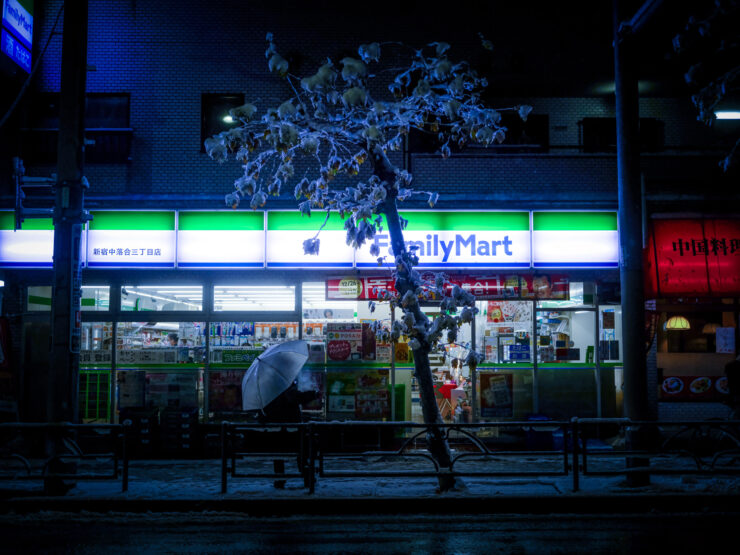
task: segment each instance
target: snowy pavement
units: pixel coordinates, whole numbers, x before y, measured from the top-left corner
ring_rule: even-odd
[[[204,502],[211,504],[268,500],[273,501],[328,502],[332,500],[371,500],[400,501],[444,499],[448,501],[481,500],[496,498],[534,497],[554,504],[570,499],[601,497],[648,496],[740,497],[740,475],[653,475],[648,486],[636,488],[627,486],[624,475],[606,476],[580,475],[578,492],[573,492],[573,474],[514,477],[463,477],[464,485],[460,489],[439,494],[435,477],[317,477],[315,492],[311,495],[300,478],[287,478],[284,489],[274,487],[272,478],[235,478],[229,475],[227,493],[221,494],[221,461],[217,459],[203,460],[135,460],[130,462],[128,492],[121,492],[121,480],[79,481],[64,497],[56,499],[55,503],[105,502],[110,504],[135,502],[145,507],[147,501],[170,504]],[[524,471],[528,472],[563,473],[563,455],[530,456],[523,455],[465,459],[457,462],[456,471],[495,472]],[[395,458],[371,455],[354,455],[340,460],[326,459],[324,472],[400,472],[432,470],[428,460],[412,457]],[[25,503],[41,502],[43,491],[41,481],[6,480],[0,483],[6,510],[21,501]],[[271,474],[274,466],[271,458],[237,460],[237,468],[240,473]],[[617,470],[624,467],[624,458],[617,457],[601,460],[589,459],[589,470]],[[652,466],[690,469],[686,462],[653,460]],[[285,466],[288,473],[297,472],[295,458],[287,457]],[[96,470],[103,470],[108,461],[93,462]]]

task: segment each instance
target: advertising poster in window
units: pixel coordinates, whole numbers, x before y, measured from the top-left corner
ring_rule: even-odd
[[[480,375],[481,387],[481,417],[513,417],[513,374],[501,374],[483,373]]]
[[[362,326],[358,323],[348,323],[344,324],[336,323],[331,323],[327,325],[327,353],[329,361],[358,361],[362,359]]]
[[[521,294],[522,298],[528,298],[560,300],[568,300],[570,291],[569,286],[569,280],[568,276],[560,275],[528,275],[522,277],[522,290]]]
[[[716,330],[716,353],[735,354],[735,327],[718,327]]]
[[[390,418],[389,369],[360,369],[362,370],[331,371],[327,373],[327,413],[335,413],[335,417],[363,420]]]
[[[209,393],[208,398],[210,411],[238,411],[242,410],[242,397],[241,386],[245,370],[229,370],[227,371],[213,371],[209,373]]]
[[[660,386],[660,395],[661,401],[688,401],[695,402],[699,401],[716,402],[722,402],[727,400],[729,396],[729,388],[726,376],[669,376],[664,378]]]
[[[176,408],[194,408],[198,406],[197,389],[198,376],[195,372],[181,373],[154,372],[146,374],[146,407]]]
[[[128,408],[137,408],[144,407],[145,403],[145,371],[141,370],[133,370],[119,369],[117,372],[117,405],[119,409]]]

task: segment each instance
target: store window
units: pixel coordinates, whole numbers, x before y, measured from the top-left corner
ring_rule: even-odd
[[[295,310],[295,286],[289,285],[256,285],[252,286],[216,285],[214,289],[214,300],[213,305],[215,311],[243,311],[278,312]]]
[[[567,285],[567,293],[563,294],[559,290],[557,297],[553,291],[552,297],[537,301],[537,308],[552,308],[554,309],[561,308],[585,306],[589,307],[594,305],[596,288],[594,282],[582,282],[570,281]]]
[[[730,353],[734,351],[734,316],[732,312],[706,311],[693,311],[681,313],[662,313],[659,321],[658,334],[658,351],[669,353]],[[733,345],[731,349],[722,346],[722,338],[727,331]],[[718,328],[720,339],[718,346]]]
[[[80,418],[83,423],[102,422],[109,422],[112,415],[111,392],[111,368],[112,362],[113,328],[112,322],[83,322],[81,326],[79,387],[79,410]]]
[[[584,119],[578,122],[582,138],[582,144],[584,152],[614,152],[616,148],[616,118],[603,118],[593,117]],[[639,118],[639,134],[640,150],[644,152],[659,151],[664,148],[664,122],[654,118]]]
[[[599,358],[601,362],[609,363],[622,361],[622,351],[623,347],[622,340],[622,308],[618,305],[611,306],[601,306],[599,310]]]
[[[225,94],[221,93],[204,93],[201,98],[201,152],[205,152],[204,143],[206,139],[211,137],[216,134],[236,127],[240,123],[229,116],[229,111],[244,104],[244,94],[236,93]]]
[[[505,301],[478,301],[476,305],[478,309],[477,326],[477,347],[485,356],[485,362],[494,364],[511,363],[532,364],[532,312],[533,304],[529,301]]]
[[[202,286],[158,285],[154,286],[138,285],[123,285],[121,289],[121,310],[138,312],[143,311],[202,311]]]
[[[81,311],[109,311],[109,286],[82,286],[81,307]],[[31,312],[40,311],[51,311],[52,301],[52,286],[29,286],[27,289],[27,310]]]
[[[82,286],[81,311],[107,311],[110,309],[109,305],[110,289],[108,286]]]
[[[29,286],[27,289],[27,309],[29,312],[36,311],[50,311],[52,303],[52,286]]]
[[[85,147],[85,161],[91,163],[122,163],[130,160],[132,137],[133,131],[130,127],[130,95],[126,93],[88,93],[86,97],[85,122],[85,137],[88,142]],[[24,116],[24,126],[21,131],[21,154],[26,163],[55,163],[57,158],[57,138],[59,123],[59,93],[42,93],[29,100]]]
[[[539,309],[536,316],[537,336],[538,341],[537,356],[538,363],[576,363],[595,364],[595,312],[590,310],[558,311]]]
[[[163,434],[170,424],[183,421],[189,424],[197,419],[203,408],[203,369],[205,362],[204,322],[122,322],[118,324],[116,339],[116,364],[117,410],[120,421],[128,419],[133,421],[144,416],[161,422]],[[174,441],[180,445],[192,445],[190,441],[182,442],[182,436],[162,437],[162,448],[175,447]],[[172,430],[173,434],[185,433],[178,425]]]

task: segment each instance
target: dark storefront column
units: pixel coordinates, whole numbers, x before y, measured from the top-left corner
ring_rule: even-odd
[[[638,62],[635,39],[630,27],[620,27],[620,22],[625,21],[624,14],[620,9],[624,2],[614,0],[614,44],[617,148],[620,254],[621,301],[623,314],[624,368],[624,400],[625,416],[634,420],[646,420],[649,416],[647,397],[647,371],[644,336],[644,296],[642,250],[642,211],[639,144],[639,103],[637,69]],[[642,440],[644,435],[635,431],[627,431],[627,448],[638,449],[644,447]],[[628,483],[637,486],[649,482],[649,475],[645,473],[628,474]],[[647,459],[627,458],[627,467],[640,467],[649,465]]]

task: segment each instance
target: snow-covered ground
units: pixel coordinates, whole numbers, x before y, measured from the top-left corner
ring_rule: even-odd
[[[649,486],[637,488],[626,486],[624,475],[606,476],[580,475],[579,491],[573,494],[573,475],[563,475],[563,455],[531,455],[521,454],[512,456],[476,457],[461,459],[454,468],[460,472],[540,472],[540,476],[469,476],[462,479],[464,484],[460,489],[442,494],[457,497],[482,497],[511,495],[563,496],[597,494],[660,493],[721,493],[740,494],[740,476],[722,475],[652,475]],[[204,460],[135,460],[130,463],[128,492],[121,492],[121,480],[81,481],[66,495],[70,498],[169,499],[229,499],[311,497],[301,478],[287,478],[284,489],[275,489],[272,478],[234,478],[229,475],[227,494],[221,494],[221,460]],[[439,497],[436,478],[432,476],[396,477],[388,476],[364,477],[358,476],[344,477],[318,476],[314,496],[323,498],[340,497]],[[327,475],[336,472],[392,472],[429,471],[434,469],[429,461],[418,457],[397,458],[378,455],[353,455],[325,461],[324,470]],[[14,497],[42,492],[41,481],[4,480],[0,487]],[[250,458],[237,460],[237,470],[241,473],[272,474],[272,458]],[[589,458],[588,470],[621,470],[625,465],[624,457],[610,457],[602,459]],[[666,458],[652,460],[652,467],[691,470],[696,468],[690,459]],[[285,457],[286,472],[294,474],[298,470],[294,457]],[[101,472],[109,468],[108,461],[99,460],[87,467]],[[739,458],[734,467],[740,467]]]

